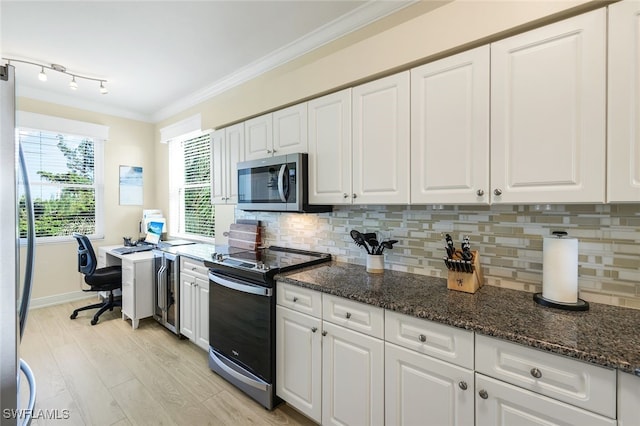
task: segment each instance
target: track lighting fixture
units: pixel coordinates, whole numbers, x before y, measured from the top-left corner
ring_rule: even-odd
[[[105,85],[108,81],[105,79],[95,78],[81,75],[69,72],[64,66],[57,64],[52,64],[48,65],[25,60],[8,58],[1,58],[9,64],[13,61],[14,62],[23,63],[36,66],[42,68],[38,75],[38,79],[43,82],[47,81],[47,75],[44,68],[72,76],[72,78],[69,84],[70,89],[74,91],[78,89],[78,83],[76,82],[76,78],[81,79],[98,82],[99,84],[99,90],[101,94],[107,94],[108,91]]]

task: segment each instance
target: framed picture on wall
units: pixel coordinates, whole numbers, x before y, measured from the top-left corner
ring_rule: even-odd
[[[119,169],[119,205],[143,205],[143,168],[136,166],[123,166],[121,165]]]

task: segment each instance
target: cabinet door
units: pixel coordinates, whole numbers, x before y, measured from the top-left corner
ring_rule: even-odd
[[[225,204],[227,195],[226,186],[226,176],[227,172],[225,168],[226,163],[225,140],[225,128],[211,133],[211,174],[212,178],[211,185],[211,204]]]
[[[128,318],[135,319],[136,312],[135,311],[135,276],[134,263],[132,262],[122,260],[122,294],[121,299],[122,303],[121,310]]]
[[[630,374],[618,371],[617,392],[618,397],[617,408],[618,426],[636,426],[640,424],[640,377]]]
[[[196,278],[188,274],[181,272],[180,277],[180,333],[193,342],[195,338],[194,304]]]
[[[640,3],[636,1],[623,1],[609,6],[608,95],[608,152],[607,201],[612,202],[640,202]]]
[[[597,10],[496,42],[491,45],[491,182],[493,203],[555,203],[604,202],[605,177],[606,49],[606,9]]]
[[[245,159],[244,126],[244,122],[225,128],[226,155],[224,158],[225,167],[224,165],[226,185],[226,204],[237,204],[238,194],[237,164]]]
[[[293,153],[308,153],[307,114],[307,103],[302,103],[273,112],[273,153],[276,155],[281,155]]]
[[[489,203],[489,117],[490,49],[486,45],[411,70],[411,203],[456,204]]]
[[[264,158],[273,154],[272,114],[270,113],[244,121],[245,133],[245,159],[248,160]]]
[[[474,425],[474,377],[471,371],[392,344],[385,343],[385,424],[389,426],[394,425],[404,425],[408,426],[424,424],[443,425]]]
[[[154,312],[153,287],[154,283],[154,269],[153,258],[148,258],[148,259],[137,261],[134,265],[134,271],[135,279],[134,283],[135,295],[135,320],[153,316]]]
[[[321,319],[291,310],[281,306],[276,306],[276,394],[296,409],[316,422],[321,423],[321,330]]]
[[[351,88],[310,101],[308,105],[309,161],[308,167],[309,187],[309,204],[352,204],[352,145]]]
[[[546,426],[555,425],[582,425],[597,426],[601,425],[616,426],[616,421],[573,406],[476,373],[476,426],[485,426],[542,425]]]
[[[322,349],[322,425],[384,425],[384,348],[383,341],[327,322],[323,322],[323,332],[328,333],[323,338]]]
[[[410,75],[407,71],[361,85],[353,88],[353,162],[352,169],[353,191],[356,196],[353,203],[360,204],[409,204],[410,163],[410,119],[409,115],[410,103],[409,86]]]
[[[194,339],[196,344],[203,349],[208,350],[209,348],[209,281],[198,277],[196,279],[196,286],[194,294],[195,298],[193,305],[195,309],[194,315],[195,327],[195,332]]]

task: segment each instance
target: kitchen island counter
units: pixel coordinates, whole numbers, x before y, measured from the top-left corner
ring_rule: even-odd
[[[474,294],[448,290],[446,279],[388,270],[381,274],[368,274],[364,266],[333,261],[328,264],[277,275],[277,280],[413,316],[469,330],[574,358],[601,366],[615,368],[625,372],[640,375],[640,310],[593,303],[588,311],[576,312],[544,307],[534,302],[532,293],[485,285]]]

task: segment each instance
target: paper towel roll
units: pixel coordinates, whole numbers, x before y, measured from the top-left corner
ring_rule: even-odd
[[[562,237],[555,236],[543,239],[543,289],[542,296],[546,299],[562,303],[577,303],[578,299],[578,240],[574,238]]]

